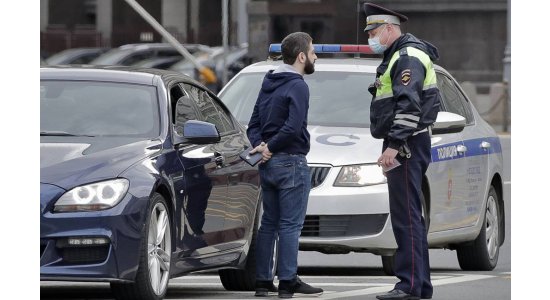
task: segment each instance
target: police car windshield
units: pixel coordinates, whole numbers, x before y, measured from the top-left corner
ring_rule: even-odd
[[[311,75],[303,76],[309,87],[310,93],[310,103],[308,117],[308,125],[314,125],[340,127],[370,127],[370,121],[369,114],[372,95],[368,91],[368,86],[374,82],[375,74],[352,72],[316,71]],[[241,124],[248,125],[265,73],[242,73],[219,95],[222,100]]]

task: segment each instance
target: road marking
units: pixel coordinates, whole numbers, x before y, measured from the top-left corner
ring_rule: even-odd
[[[511,181],[505,181],[502,183],[506,185],[511,184]]]
[[[334,293],[323,297],[323,299],[335,299],[347,297],[361,296],[374,294],[379,293],[388,292],[388,286],[377,286],[379,287],[374,287],[358,290]],[[456,283],[471,281],[481,280],[495,277],[496,276],[484,275],[462,275],[457,277],[434,280],[432,280],[432,286],[438,286]]]
[[[353,290],[343,291],[325,290],[323,294],[319,299],[339,299],[349,297],[365,298],[364,296],[373,294],[384,293],[392,289],[397,279],[392,276],[362,276],[347,278],[345,280],[355,280],[360,281],[364,280],[366,282],[318,282],[325,279],[339,280],[343,278],[336,276],[301,276],[301,278],[315,286],[330,287],[338,287],[343,288],[348,287]],[[179,289],[189,290],[192,292],[198,290],[202,290],[213,297],[218,300],[233,300],[238,298],[225,298],[231,295],[241,298],[254,295],[251,291],[226,291],[223,287],[218,276],[214,275],[192,275],[173,279],[170,281],[170,285],[168,293],[170,293],[170,287],[172,287],[174,292]],[[486,279],[498,277],[510,277],[511,272],[501,272],[495,275],[455,274],[439,274],[432,277],[432,286],[439,286]],[[66,284],[72,286],[76,283],[65,282],[41,282],[41,287],[45,287],[51,285],[62,286]],[[77,283],[82,284],[88,287],[93,286],[98,287],[108,287],[108,284],[102,283]],[[203,297],[201,298],[186,298],[186,300],[192,300],[207,299]],[[386,282],[372,282],[376,279],[382,279]],[[312,297],[294,298],[295,299],[312,299]],[[202,282],[197,282],[197,280],[202,280]]]

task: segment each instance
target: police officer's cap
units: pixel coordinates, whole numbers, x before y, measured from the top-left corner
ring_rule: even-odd
[[[372,3],[364,3],[364,11],[366,15],[366,26],[364,31],[368,31],[376,28],[381,25],[389,23],[392,24],[401,25],[399,24],[408,20],[408,18],[404,15]]]

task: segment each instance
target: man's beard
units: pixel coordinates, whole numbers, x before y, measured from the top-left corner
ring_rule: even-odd
[[[304,73],[308,75],[314,73],[315,69],[314,64],[314,62],[310,61],[308,56],[307,58],[306,56],[306,60],[304,69]]]

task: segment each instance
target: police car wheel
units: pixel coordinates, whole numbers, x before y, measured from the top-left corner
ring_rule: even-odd
[[[394,268],[394,260],[395,256],[393,255],[389,256],[382,256],[382,264],[384,273],[388,276],[393,276],[395,275]]]
[[[501,218],[499,206],[499,197],[494,187],[491,185],[487,198],[487,202],[484,214],[484,221],[478,236],[473,242],[467,243],[457,248],[457,256],[461,269],[471,271],[492,271],[496,266],[498,261],[500,242],[500,232]]]

